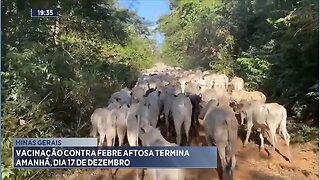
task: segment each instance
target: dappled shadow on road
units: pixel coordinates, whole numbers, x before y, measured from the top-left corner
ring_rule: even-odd
[[[261,143],[260,136],[259,138],[259,133],[256,129],[252,128],[252,131],[249,138],[249,142],[252,141],[259,147]],[[239,125],[238,135],[242,142],[243,143],[244,143],[246,136],[247,131],[246,126],[247,125]],[[265,139],[264,137],[264,141],[265,145],[267,145],[271,146],[271,144],[266,137]]]
[[[317,175],[318,169],[317,157],[316,153],[313,153],[313,147],[308,151],[302,151],[299,149],[293,149],[293,154],[296,155],[293,163],[287,163],[277,152],[271,159],[266,151],[259,152],[259,149],[254,142],[249,142],[247,146],[243,148],[240,137],[237,142],[237,164],[234,173],[234,180],[264,179],[277,180],[291,179],[296,176],[300,176],[300,179],[314,179]],[[202,180],[219,179],[218,170],[210,168],[212,169],[186,169],[186,180]],[[84,170],[85,172],[68,180],[109,180],[108,171],[107,169],[103,170],[97,170],[96,175],[92,175],[93,170]],[[117,180],[135,180],[136,174],[136,169],[119,169],[117,176]],[[201,126],[197,143],[194,139],[191,143],[192,146],[207,146],[203,129]],[[283,140],[279,140],[278,147],[281,150],[286,148]],[[175,138],[169,136],[168,140],[175,142]],[[144,180],[151,180],[148,175]],[[308,177],[303,174],[310,174]],[[220,162],[218,160],[218,166],[220,166]]]
[[[281,153],[279,149],[276,148],[275,151],[282,157],[287,161],[290,162],[290,159],[282,153]]]
[[[276,151],[278,152],[273,155],[269,156],[268,149],[271,149],[271,147],[266,147],[265,150],[260,152],[259,149],[260,140],[258,132],[253,132],[251,140],[247,145],[248,146],[243,147],[243,143],[240,139],[244,139],[246,131],[242,128],[240,128],[239,133],[239,138],[237,141],[237,163],[236,167],[234,171],[234,179],[239,179],[243,180],[250,179],[286,179],[281,177],[278,173],[278,169],[285,166],[276,164],[277,162],[286,163],[285,158],[279,152],[280,151],[286,148],[283,140],[279,138]],[[218,168],[214,169],[186,169],[186,180],[217,179],[221,179],[221,165],[219,157],[217,155],[217,162]],[[199,135],[196,139],[190,132],[191,146],[207,146],[204,129],[202,125],[204,121],[200,121]],[[117,179],[129,180],[130,179],[135,179],[136,171],[135,169],[120,169],[117,175]],[[176,143],[176,140],[174,136],[166,136],[164,120],[161,118],[158,123],[158,128],[159,126],[163,135],[169,142]],[[288,164],[288,168],[284,169],[285,173],[289,171],[292,165]],[[186,141],[185,135],[183,133],[182,138],[182,143],[185,143]],[[126,141],[124,146],[128,146],[127,141]],[[297,167],[295,171],[300,171]],[[149,178],[145,178],[145,180],[149,180]],[[105,175],[107,172],[105,170]]]
[[[278,153],[281,156],[287,161],[289,162],[289,158],[285,155],[277,148],[275,149],[275,152],[272,152],[272,145],[268,139],[265,136],[264,134],[264,141],[265,148],[260,151],[265,152],[270,156],[269,158],[271,158],[271,155],[272,157],[274,153]],[[250,136],[249,141],[254,142],[255,145],[257,145],[257,149],[260,150],[261,141],[259,136],[260,132],[257,132],[259,131],[253,129]],[[245,125],[239,127],[238,135],[242,142],[243,144],[246,136],[247,130],[245,129]],[[276,145],[276,147],[280,146],[279,145],[279,141]],[[277,138],[279,139],[279,137],[277,134]],[[243,146],[245,145],[241,145]],[[267,144],[267,148],[266,146]]]

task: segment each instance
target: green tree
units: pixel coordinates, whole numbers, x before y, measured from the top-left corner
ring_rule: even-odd
[[[39,170],[11,169],[12,137],[85,137],[89,135],[90,116],[95,108],[105,106],[111,94],[117,90],[126,86],[129,87],[136,78],[140,70],[151,66],[155,59],[149,47],[155,44],[146,37],[150,34],[146,22],[134,13],[124,9],[117,8],[114,1],[103,0],[87,1],[74,0],[60,1],[40,1],[36,0],[24,1],[18,0],[16,1],[5,1],[2,5],[2,17],[4,21],[2,72],[2,113],[3,117],[2,136],[2,175],[3,179],[24,179],[32,177],[36,179],[41,179],[55,171]],[[30,18],[30,7],[43,7],[50,8],[59,7],[59,18]]]
[[[159,21],[159,31],[165,34],[165,39],[161,52],[165,62],[169,63],[178,64],[186,68],[199,68],[210,69],[216,72],[224,73],[230,76],[237,75],[244,78],[247,88],[259,90],[266,94],[269,102],[278,102],[286,106],[290,115],[298,119],[311,120],[314,124],[318,124],[318,80],[319,64],[317,51],[319,46],[318,41],[318,1],[296,0],[292,1],[278,0],[256,0],[252,1],[244,0],[212,1],[197,1],[171,0],[171,6],[172,10],[170,14],[163,16]]]

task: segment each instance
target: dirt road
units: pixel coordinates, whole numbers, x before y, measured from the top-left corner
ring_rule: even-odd
[[[286,147],[284,141],[280,137],[277,146],[278,151],[269,159],[267,151],[259,152],[259,136],[252,134],[250,143],[245,147],[243,147],[242,142],[244,135],[243,131],[240,131],[237,146],[237,165],[234,174],[235,180],[298,180],[312,180],[318,179],[318,142],[313,142],[301,144],[292,144],[291,146],[292,162],[290,163],[279,153],[286,153]],[[108,170],[93,169],[83,170],[84,169],[75,171],[63,172],[54,179],[77,180],[107,180],[111,179],[108,175]],[[208,180],[219,179],[216,169],[187,169],[186,180]],[[117,174],[117,180],[134,180],[136,171],[133,169],[120,169]],[[207,146],[202,128],[200,132],[199,142],[192,141],[191,145],[196,146]],[[154,67],[158,69],[166,69],[165,65],[159,63]],[[175,142],[173,138],[167,138],[171,142]],[[266,148],[269,149],[271,148],[266,143]]]
[[[277,152],[269,159],[267,151],[259,152],[259,148],[258,143],[253,140],[245,147],[243,147],[242,142],[243,136],[238,138],[237,147],[237,166],[234,173],[235,180],[305,180],[314,180],[318,179],[318,147],[316,142],[312,143],[296,144],[291,145],[292,161],[290,164],[280,153]],[[99,169],[90,169],[88,170],[77,170],[77,172],[70,175],[67,174],[57,177],[57,179],[74,180],[107,180],[111,179],[108,175],[108,169],[101,170]],[[219,179],[218,174],[216,169],[187,169],[186,180],[210,180]],[[117,180],[134,180],[136,171],[133,169],[119,169],[117,176]],[[206,145],[203,129],[200,132],[199,142],[197,144],[194,139],[191,145],[204,146]],[[279,138],[278,149],[280,152],[285,154],[286,150],[285,142]],[[257,135],[252,135],[253,139],[259,140]],[[266,145],[266,148],[270,150],[270,146]],[[168,139],[172,142],[174,142],[173,138]],[[147,176],[145,180],[149,179]]]

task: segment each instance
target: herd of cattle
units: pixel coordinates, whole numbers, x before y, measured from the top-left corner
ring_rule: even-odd
[[[266,103],[266,97],[262,92],[256,91],[246,91],[244,88],[244,80],[239,77],[233,77],[229,82],[229,78],[223,74],[212,74],[207,71],[186,71],[179,68],[168,68],[161,70],[155,70],[151,72],[142,73],[132,89],[125,88],[113,94],[110,98],[107,107],[103,108],[97,108],[94,112],[91,117],[92,128],[91,135],[95,137],[99,134],[99,145],[102,146],[106,139],[107,146],[114,146],[116,137],[118,137],[119,145],[123,145],[126,135],[129,146],[139,146],[139,139],[142,146],[173,146],[182,145],[182,135],[185,134],[187,141],[186,146],[190,140],[190,133],[194,133],[196,138],[199,134],[199,129],[201,125],[198,119],[203,120],[202,125],[205,131],[207,144],[217,146],[222,168],[225,177],[232,176],[232,171],[235,167],[236,163],[236,143],[238,135],[238,121],[235,114],[240,114],[240,125],[246,120],[247,132],[244,144],[247,144],[252,130],[253,124],[260,133],[261,140],[260,149],[264,149],[264,132],[268,132],[272,146],[272,153],[275,149],[277,140],[277,128],[279,135],[282,135],[288,148],[287,156],[291,157],[289,149],[290,136],[287,131],[286,125],[287,113],[285,108],[281,105],[277,103]],[[180,169],[152,169],[151,172],[153,179],[184,179],[184,171]],[[161,133],[157,126],[159,121],[165,119],[165,133]],[[176,144],[168,142],[166,138],[174,134],[176,139]]]

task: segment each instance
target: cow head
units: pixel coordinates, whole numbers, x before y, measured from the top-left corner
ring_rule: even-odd
[[[241,101],[240,103],[236,104],[235,108],[234,109],[234,110],[236,114],[240,114],[241,122],[240,124],[242,125],[243,124],[245,119],[246,119],[248,114],[247,115],[247,110],[245,104],[247,102]]]

